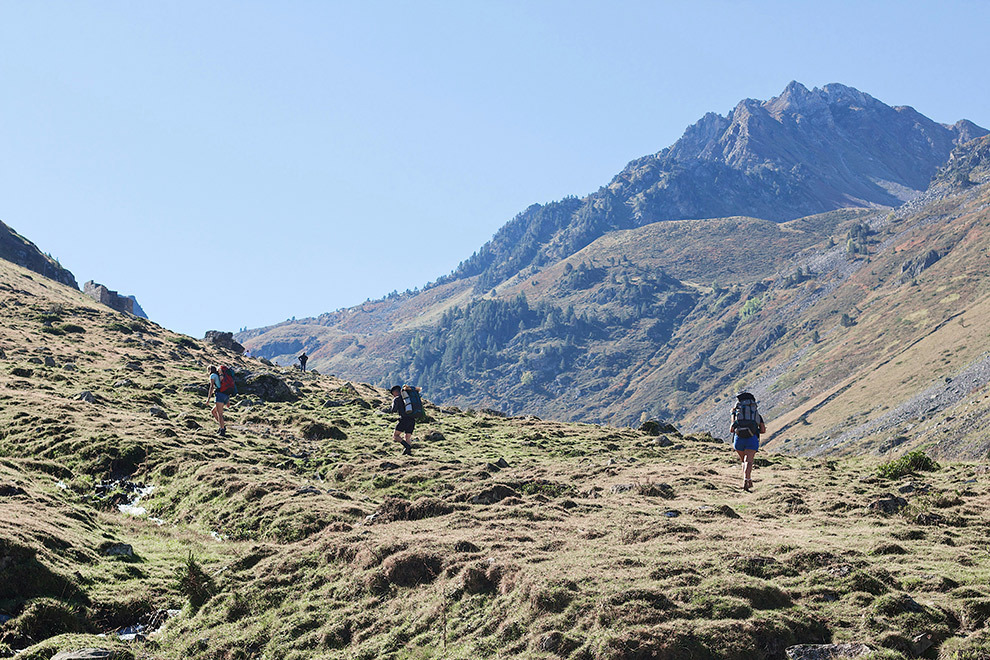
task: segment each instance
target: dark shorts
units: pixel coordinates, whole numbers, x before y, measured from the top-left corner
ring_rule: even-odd
[[[759,441],[760,437],[758,433],[744,438],[734,434],[733,437],[733,448],[738,451],[749,450],[757,451],[759,448]]]
[[[395,428],[396,431],[412,434],[414,432],[415,424],[415,419],[410,416],[401,416]]]
[[[221,404],[227,404],[231,397],[227,394],[217,391],[215,393],[215,402]]]

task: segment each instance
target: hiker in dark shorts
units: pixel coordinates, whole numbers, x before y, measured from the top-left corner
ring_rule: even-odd
[[[211,415],[217,422],[219,426],[217,434],[221,436],[226,436],[226,427],[223,412],[224,406],[228,403],[230,398],[228,394],[221,392],[221,378],[217,367],[212,364],[209,368],[209,389],[207,397],[208,403],[213,396],[215,404],[211,411]]]
[[[737,403],[732,412],[732,423],[730,430],[733,440],[733,446],[741,462],[744,479],[743,490],[750,491],[753,485],[752,478],[752,471],[754,460],[760,444],[760,435],[766,432],[765,422],[757,410],[757,403],[755,397],[747,392],[740,392],[737,396]]]
[[[306,366],[308,359],[308,357],[305,352],[298,357],[302,372],[306,372]]]
[[[393,436],[394,441],[398,442],[404,446],[403,455],[410,455],[412,451],[411,441],[415,426],[415,419],[412,414],[407,414],[405,404],[402,395],[402,390],[400,386],[396,385],[391,388],[390,393],[394,396],[391,411],[400,415],[399,420],[395,428]],[[404,433],[404,439],[401,437]]]

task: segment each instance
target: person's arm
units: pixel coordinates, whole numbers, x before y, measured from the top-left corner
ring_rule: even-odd
[[[759,430],[760,434],[765,434],[766,432],[766,426],[762,416],[760,416],[759,421]]]
[[[215,384],[211,374],[209,379],[209,383],[210,383],[207,397],[208,403],[215,391]]]

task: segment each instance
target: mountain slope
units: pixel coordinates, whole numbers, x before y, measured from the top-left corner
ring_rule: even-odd
[[[0,258],[14,263],[61,283],[79,289],[78,285],[72,273],[60,265],[56,260],[40,251],[36,245],[16,232],[4,223],[0,221]]]
[[[948,153],[953,141],[986,132],[963,121],[949,128],[922,118],[909,108],[892,108],[842,85],[811,91],[793,83],[781,96],[764,103],[746,101],[728,118],[706,117],[671,148],[631,166],[606,189],[591,197],[527,210],[535,222],[507,224],[503,238],[517,245],[510,254],[486,253],[494,266],[464,279],[464,270],[432,286],[320,317],[242,333],[238,338],[257,354],[288,362],[305,349],[317,368],[349,378],[371,378],[378,384],[415,381],[439,401],[566,419],[636,425],[644,418],[660,417],[723,436],[725,401],[734,388],[746,385],[758,391],[768,416],[783,418],[778,447],[805,452],[854,426],[848,417],[865,414],[858,401],[824,430],[795,427],[786,416],[880,359],[890,341],[906,347],[929,330],[923,323],[893,323],[895,313],[907,319],[922,313],[918,289],[951,290],[979,319],[984,317],[973,293],[985,285],[981,276],[944,282],[915,275],[953,267],[980,273],[980,252],[956,250],[952,239],[982,245],[979,233],[966,234],[968,218],[980,223],[984,137]],[[648,216],[627,195],[652,189],[655,200],[687,199],[670,186],[674,163],[698,165],[697,191],[705,188],[703,171],[712,165],[793,177],[786,189],[763,186],[763,192],[781,202],[774,220],[740,217],[663,221],[606,233],[570,255],[550,257],[566,240],[553,228],[597,227],[595,219],[618,213],[642,223]],[[808,198],[823,207],[845,203],[901,203],[890,191],[913,200],[895,209],[843,209],[777,222]],[[887,449],[895,424],[866,415],[873,427],[859,431],[858,440],[876,435],[871,450]],[[923,374],[919,368],[909,388],[894,388],[897,408],[920,393]],[[976,456],[987,450],[978,442],[942,446],[948,455]],[[964,354],[972,361],[986,348],[984,339],[973,335]],[[920,192],[942,158],[951,162],[929,190]],[[792,164],[810,152],[813,176]],[[732,199],[729,177],[711,188]],[[867,324],[863,305],[884,311]],[[651,176],[667,183],[641,187]]]
[[[100,306],[76,291],[0,261],[0,560],[6,579],[0,594],[0,653],[28,660],[49,660],[58,652],[101,647],[120,660],[459,658],[614,660],[629,658],[782,660],[791,644],[863,643],[885,660],[915,658],[918,631],[940,657],[978,657],[990,650],[988,566],[975,559],[985,549],[990,493],[986,466],[960,463],[938,466],[918,455],[893,464],[776,456],[758,463],[755,493],[740,491],[737,465],[727,449],[704,435],[688,436],[480,414],[431,406],[412,457],[397,455],[383,389],[263,365]],[[225,439],[211,434],[204,386],[207,363],[233,363],[240,383]],[[117,635],[138,623],[142,634],[128,642]]]
[[[952,126],[940,125],[908,107],[891,107],[853,88],[833,83],[810,91],[794,81],[778,96],[764,102],[748,99],[740,102],[726,118],[711,112],[687,130],[675,144],[657,153],[631,162],[608,186],[582,200],[571,198],[561,202],[530,207],[496,233],[492,240],[457,268],[451,278],[479,276],[478,286],[486,290],[529,266],[542,266],[573,254],[607,232],[668,220],[745,215],[779,222],[841,208],[900,205],[924,190],[938,167],[945,163],[953,146],[988,133],[965,119]]]

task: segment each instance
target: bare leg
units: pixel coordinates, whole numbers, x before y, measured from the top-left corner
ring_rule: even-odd
[[[214,409],[214,417],[218,423],[221,429],[225,429],[225,421],[223,416],[223,412],[224,404],[220,403],[216,403]]]
[[[755,460],[756,450],[748,449],[743,452],[744,456],[743,460],[744,482],[744,487],[752,487],[752,471],[754,460]]]

